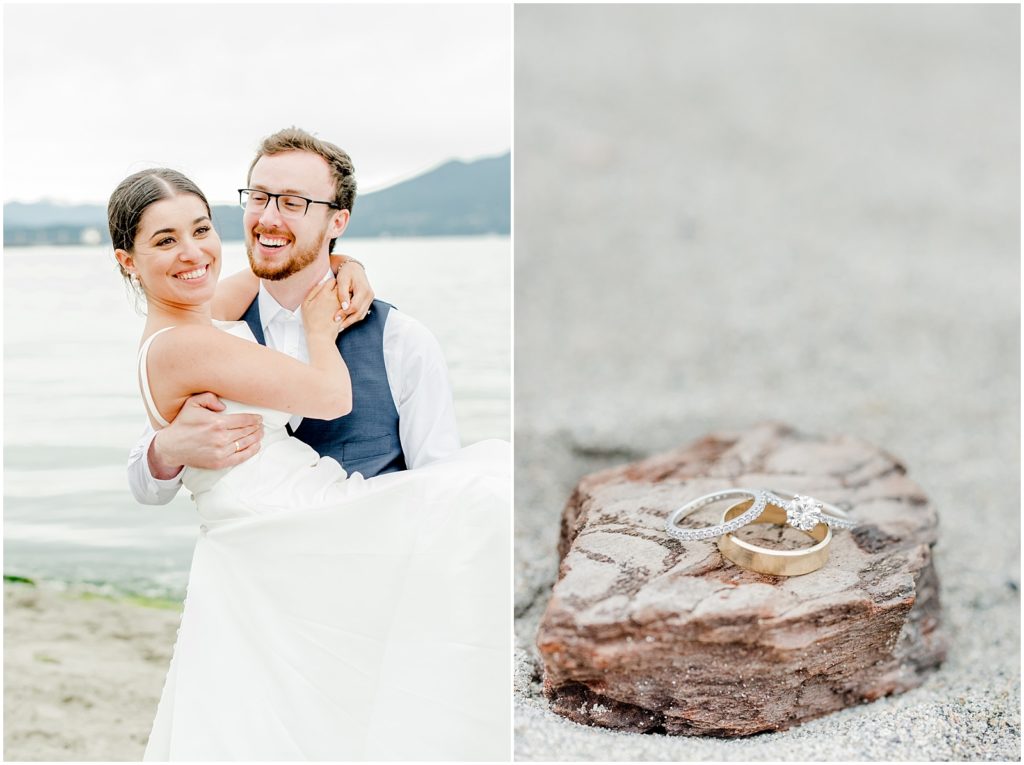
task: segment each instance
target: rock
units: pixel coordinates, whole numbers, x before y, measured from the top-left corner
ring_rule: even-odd
[[[903,464],[879,449],[853,437],[813,437],[776,423],[737,433],[715,433],[679,449],[582,478],[568,502],[562,516],[559,577],[538,631],[537,644],[544,666],[544,689],[555,711],[576,722],[629,731],[695,735],[738,736],[783,729],[820,715],[916,687],[946,655],[932,551],[937,535],[937,515],[921,488],[908,478]],[[863,526],[834,534],[829,561],[818,572],[792,577],[761,575],[723,560],[714,540],[684,543],[666,536],[663,523],[672,510],[697,496],[728,487],[769,488],[804,493],[847,509]],[[757,544],[783,547],[808,543],[802,532],[762,524],[747,527],[736,534]],[[719,504],[684,519],[683,525],[714,525],[727,505]]]

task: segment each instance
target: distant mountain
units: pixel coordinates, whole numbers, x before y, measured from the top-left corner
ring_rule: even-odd
[[[5,227],[10,226],[33,228],[62,225],[67,226],[85,226],[106,225],[106,208],[102,205],[65,205],[44,201],[45,202],[27,204],[19,202],[12,202],[4,205],[4,219]]]
[[[357,198],[346,236],[359,237],[509,234],[511,224],[511,174],[510,153],[501,156],[469,162],[451,161],[429,172],[383,190]]]
[[[358,195],[346,237],[416,236],[509,235],[511,226],[511,157],[507,154],[469,162],[451,161],[423,174],[373,193]],[[4,243],[10,246],[109,243],[105,208],[100,205],[62,205],[46,202],[30,204],[14,202],[4,205]],[[242,209],[236,206],[215,206],[212,211],[215,225],[224,241],[236,241],[243,238]]]

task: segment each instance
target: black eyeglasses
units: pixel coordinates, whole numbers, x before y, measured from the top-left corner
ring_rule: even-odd
[[[264,210],[273,198],[281,215],[285,217],[297,218],[305,216],[310,204],[323,204],[332,209],[342,209],[338,203],[314,200],[292,194],[276,194],[254,189],[239,189],[240,203],[243,209],[254,212]]]

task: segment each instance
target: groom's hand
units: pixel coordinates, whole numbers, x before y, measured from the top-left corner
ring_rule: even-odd
[[[172,423],[158,432],[151,445],[147,456],[152,475],[159,479],[174,478],[184,466],[216,470],[240,464],[258,452],[263,435],[262,418],[254,414],[223,414],[224,406],[217,396],[211,393],[202,393],[189,397]]]

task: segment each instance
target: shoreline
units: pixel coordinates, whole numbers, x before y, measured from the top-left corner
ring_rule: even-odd
[[[104,582],[55,578],[44,576],[31,576],[5,573],[3,577],[4,585],[35,587],[51,593],[59,593],[84,600],[96,600],[161,609],[181,610],[186,588],[165,587],[151,581],[123,582],[112,581]]]
[[[4,761],[80,761],[87,760],[138,761],[142,757],[168,667],[180,619],[180,601],[127,594],[109,595],[87,587],[49,582],[12,581],[13,577],[4,577]]]

